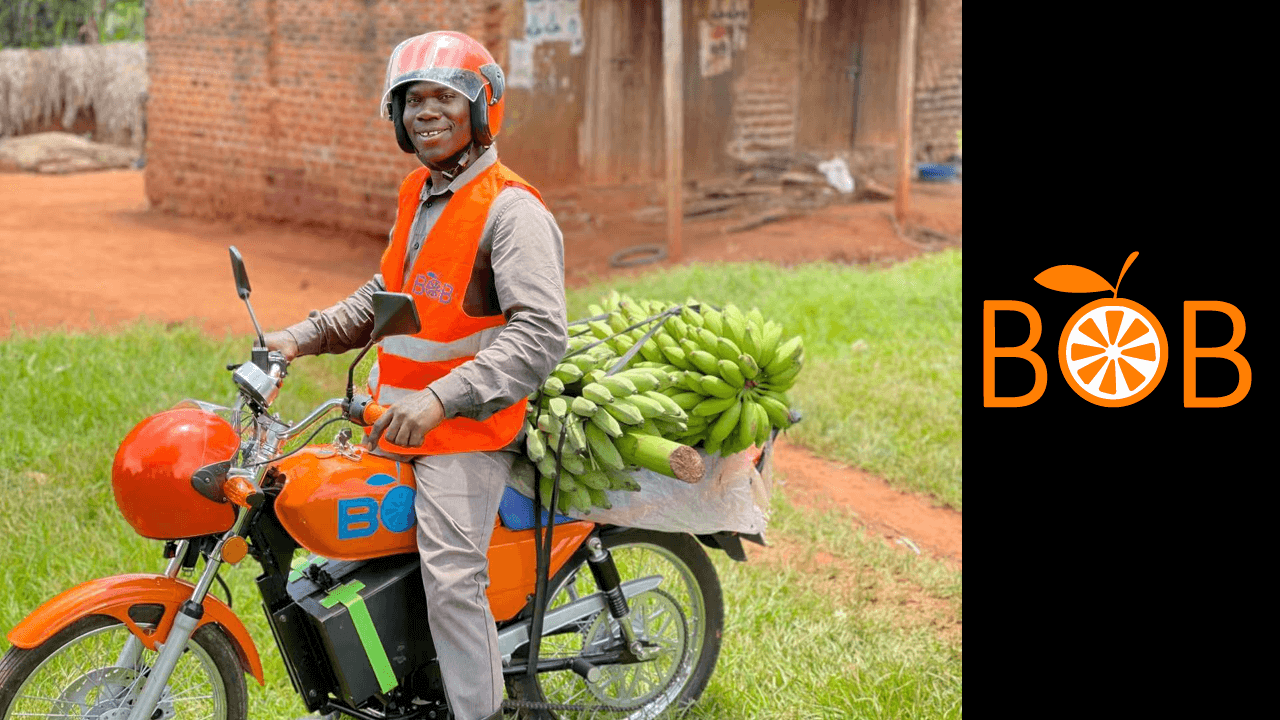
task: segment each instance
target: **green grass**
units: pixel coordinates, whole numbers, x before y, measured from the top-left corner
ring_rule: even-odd
[[[713,553],[726,595],[725,645],[714,677],[692,717],[705,719],[826,718],[949,718],[961,715],[960,572],[861,535],[849,514],[820,514],[794,507],[778,492],[769,532],[774,561],[739,564]],[[42,602],[80,581],[119,573],[160,571],[160,543],[135,536],[115,507],[109,480],[111,460],[121,439],[139,419],[189,397],[230,404],[232,387],[223,363],[247,357],[248,338],[208,339],[192,327],[140,323],[108,335],[66,333],[16,334],[0,343],[0,376],[7,380],[0,396],[0,535],[0,564],[8,585],[0,597],[0,631],[6,632]],[[792,394],[807,417],[790,432],[796,440],[960,507],[959,408],[959,253],[943,253],[880,272],[828,265],[783,270],[763,265],[692,267],[616,285],[634,297],[698,298],[758,307],[807,339],[809,364]],[[250,566],[224,572],[236,600],[235,609],[258,642],[268,683],[249,686],[253,717],[290,718],[302,714],[259,606]],[[340,395],[349,356],[314,358],[295,364],[276,408],[285,418],[297,418],[325,398]],[[955,632],[940,632],[920,607],[902,599],[902,588],[912,588]],[[590,287],[570,294],[571,315],[578,318],[602,289]],[[850,349],[861,338],[867,350]]]
[[[789,394],[805,419],[788,432],[790,438],[820,454],[874,472],[901,489],[931,494],[941,504],[962,510],[961,451],[961,252],[950,250],[879,270],[824,263],[786,269],[766,263],[693,265],[631,279],[598,284],[569,293],[570,318],[586,317],[587,306],[612,288],[635,297],[680,302],[691,296],[719,306],[729,302],[744,308],[759,307],[765,317],[785,324],[784,338],[797,334],[804,336],[806,364]]]

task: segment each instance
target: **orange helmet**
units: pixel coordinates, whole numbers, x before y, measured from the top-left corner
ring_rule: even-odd
[[[144,419],[128,434],[119,447],[112,468],[112,485],[117,506],[135,531],[147,538],[168,540],[183,539],[224,532],[232,527],[236,512],[230,503],[212,500],[198,492],[192,483],[193,474],[205,465],[230,460],[239,448],[240,439],[230,424],[218,415],[201,409],[188,407],[168,410]]]
[[[500,130],[503,116],[505,82],[502,70],[484,46],[463,32],[437,31],[416,36],[403,41],[393,51],[389,61],[381,104],[382,115],[394,123],[399,146],[407,153],[416,152],[402,121],[404,94],[395,90],[419,81],[431,81],[453,88],[470,99],[470,119],[473,141],[482,146],[489,146]]]

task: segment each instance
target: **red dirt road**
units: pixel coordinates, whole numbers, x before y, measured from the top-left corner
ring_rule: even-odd
[[[375,273],[383,243],[364,235],[322,233],[249,222],[213,223],[158,214],[148,211],[142,171],[126,170],[66,175],[0,174],[0,341],[14,331],[58,327],[96,330],[143,316],[160,321],[199,320],[211,333],[244,333],[250,329],[245,309],[234,293],[226,248],[235,244],[244,255],[253,285],[255,311],[264,329],[280,328],[344,297]],[[723,234],[724,221],[689,222],[685,225],[683,261],[767,260],[789,265],[814,260],[885,263],[919,255],[920,248],[897,237],[889,218],[892,202],[837,204],[805,217],[772,223],[747,232]],[[866,527],[893,540],[904,537],[931,555],[961,562],[961,514],[933,507],[926,499],[894,491],[878,478],[815,457],[802,449],[783,442],[777,455],[778,467],[797,502],[825,508],[835,504],[851,509]],[[548,204],[559,217],[570,206],[576,221],[565,220],[566,280],[572,287],[619,273],[607,261],[616,251],[638,244],[664,242],[665,224],[637,222],[629,212],[650,202],[648,194],[582,189],[546,193]],[[912,222],[958,238],[961,233],[961,185],[920,185],[912,191]]]

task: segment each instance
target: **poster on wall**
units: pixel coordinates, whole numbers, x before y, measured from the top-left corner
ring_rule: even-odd
[[[710,77],[724,73],[731,69],[732,63],[732,32],[730,26],[713,23],[707,20],[700,20],[700,64],[702,77]]]
[[[527,39],[519,39],[511,38],[509,42],[509,59],[505,69],[506,79],[507,87],[530,89],[534,87],[533,58],[534,43]]]
[[[572,55],[580,54],[584,45],[581,9],[581,0],[525,0],[525,40],[535,45],[545,42],[569,42]]]
[[[711,23],[728,26],[732,40],[732,47],[734,51],[741,51],[746,49],[747,31],[749,23],[749,0],[712,0],[709,6],[708,19]]]

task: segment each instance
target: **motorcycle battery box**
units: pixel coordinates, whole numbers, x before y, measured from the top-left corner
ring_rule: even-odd
[[[342,699],[356,708],[374,696],[394,689],[413,671],[435,661],[435,652],[427,621],[427,611],[418,554],[407,554],[355,562],[312,559],[288,585],[288,593],[308,617],[329,657]]]

